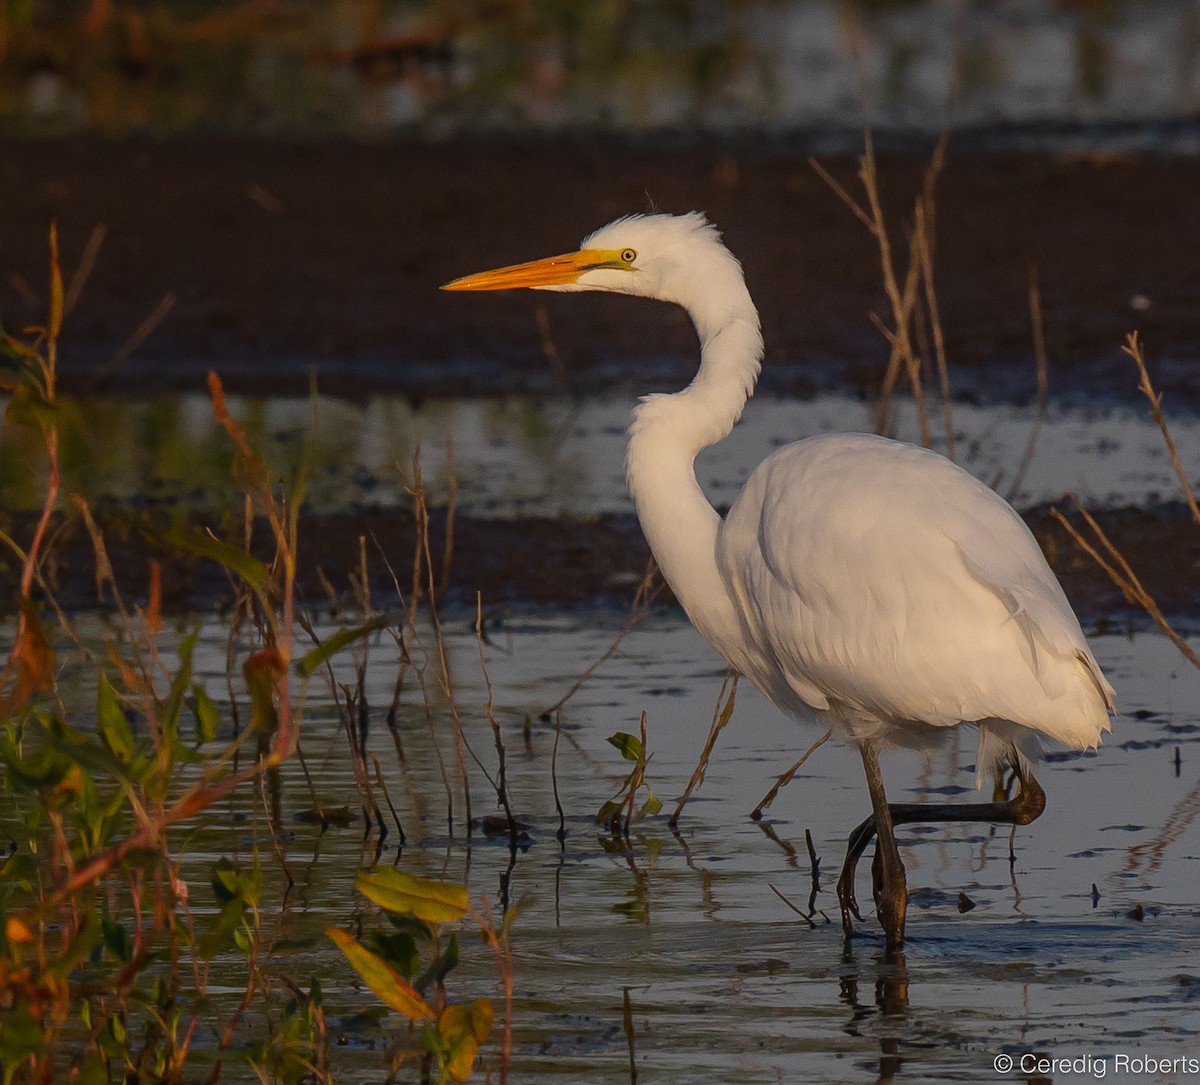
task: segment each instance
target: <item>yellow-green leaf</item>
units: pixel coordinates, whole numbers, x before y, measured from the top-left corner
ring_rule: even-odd
[[[97,728],[101,741],[110,754],[123,764],[128,764],[133,758],[137,747],[129,722],[117,696],[106,676],[101,674],[98,687]]]
[[[243,550],[221,541],[210,535],[186,531],[180,527],[165,533],[165,541],[177,548],[198,556],[211,559],[239,575],[255,588],[261,588],[270,575],[266,565]]]
[[[412,1020],[427,1020],[434,1017],[434,1012],[421,995],[396,971],[380,957],[362,945],[345,931],[332,927],[327,927],[326,932],[346,957],[350,964],[382,1002]]]
[[[465,915],[469,907],[468,890],[463,886],[420,878],[392,868],[385,868],[371,873],[360,873],[356,879],[356,888],[366,897],[386,910],[403,915],[409,915],[426,922],[438,923],[456,920]]]
[[[385,627],[388,623],[386,619],[381,618],[361,626],[353,628],[341,629],[324,642],[308,652],[297,664],[297,669],[303,677],[309,677],[328,659],[359,639]]]
[[[607,741],[619,751],[624,759],[631,762],[636,762],[642,757],[642,744],[638,738],[626,732],[617,732],[608,737]]]
[[[456,1082],[466,1082],[472,1074],[479,1048],[489,1035],[493,1019],[493,1007],[488,999],[479,999],[468,1005],[449,1005],[442,1012],[438,1020],[437,1028],[443,1049],[446,1054],[445,1069]]]
[[[196,740],[197,744],[207,743],[215,739],[219,727],[220,715],[217,706],[202,686],[194,682],[192,688],[193,700],[192,704],[196,727]]]

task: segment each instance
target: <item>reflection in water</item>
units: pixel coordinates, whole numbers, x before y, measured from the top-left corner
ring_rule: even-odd
[[[428,400],[417,409],[400,396],[375,396],[362,406],[327,397],[316,400],[229,398],[230,410],[245,427],[253,447],[265,449],[271,469],[286,478],[305,452],[311,467],[306,506],[319,513],[410,507],[414,454],[419,449],[423,477],[433,505],[444,505],[453,474],[460,512],[475,517],[586,516],[631,512],[622,464],[632,397],[612,396],[578,402],[534,397]],[[1011,449],[1024,447],[1033,422],[1032,408],[981,407],[963,403],[953,407],[961,465],[1023,507],[1058,500],[1065,486],[1085,497],[1089,507],[1135,505],[1176,493],[1178,485],[1157,429],[1141,408],[1103,413],[1091,406],[1053,409],[1042,426],[1029,468],[1016,494],[1007,491],[1018,465]],[[92,399],[60,401],[65,489],[97,502],[114,501],[131,508],[224,506],[231,494],[231,447],[203,395],[173,395],[146,401]],[[827,395],[808,401],[759,396],[749,402],[744,420],[724,442],[700,455],[699,472],[715,506],[728,506],[753,468],[780,443],[824,432],[871,430],[869,405],[847,396]],[[35,432],[0,421],[0,505],[7,509],[39,509],[44,491],[44,458]],[[1200,462],[1200,418],[1178,415],[1171,427],[1183,462]],[[906,402],[897,411],[897,437],[919,440],[915,413]]]
[[[1200,101],[1200,17],[1189,3],[956,3],[945,0],[739,0],[735,3],[607,4],[529,4],[506,0],[484,5],[381,4],[367,0],[299,0],[283,19],[272,4],[245,4],[237,17],[197,17],[193,5],[161,2],[149,22],[131,5],[92,4],[83,20],[66,5],[45,5],[34,27],[33,4],[0,8],[0,31],[14,60],[0,79],[0,117],[17,130],[225,128],[358,133],[410,127],[443,137],[462,131],[529,131],[577,126],[634,131],[687,128],[785,130],[817,126],[860,130],[863,122],[933,132],[952,125],[1117,121],[1187,117]]]
[[[856,968],[861,968],[848,948],[843,959],[847,969],[840,979],[839,998],[851,1008],[851,1016],[845,1027],[848,1034],[855,1037],[863,1036],[862,1024],[866,1019],[878,1017],[878,1022],[872,1031],[876,1033],[880,1050],[877,1083],[891,1083],[900,1071],[904,1061],[902,1050],[909,1010],[909,976],[904,954],[901,950],[887,950],[881,955],[872,957],[870,971],[874,973],[872,1005],[866,1006],[860,1000],[860,981],[864,976]]]

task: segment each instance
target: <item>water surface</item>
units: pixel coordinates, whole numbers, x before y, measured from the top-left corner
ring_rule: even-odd
[[[569,833],[560,847],[551,784],[555,725],[537,718],[610,643],[617,629],[603,617],[517,618],[495,625],[484,654],[507,752],[513,806],[530,828],[527,848],[464,833],[462,794],[452,835],[435,749],[452,765],[453,747],[445,702],[433,695],[432,722],[416,697],[400,713],[405,766],[381,718],[396,677],[390,639],[371,646],[366,691],[375,708],[371,741],[410,844],[364,834],[361,822],[322,831],[294,817],[312,803],[296,763],[288,765],[281,782],[282,853],[298,884],[285,901],[261,800],[250,792],[232,798],[191,835],[183,872],[200,884],[214,859],[259,851],[270,876],[264,925],[283,937],[272,963],[297,979],[319,974],[338,1045],[329,1055],[339,1081],[374,1082],[393,1017],[367,1024],[354,1015],[372,999],[321,934],[323,926],[378,922],[351,887],[356,872],[379,864],[462,882],[494,904],[523,902],[515,930],[514,1080],[624,1081],[630,1057],[621,1024],[622,990],[630,989],[639,1080],[667,1082],[969,1082],[1034,1079],[991,1069],[998,1054],[1103,1058],[1113,1081],[1117,1056],[1194,1056],[1200,1039],[1200,910],[1194,890],[1200,876],[1200,676],[1158,635],[1096,638],[1097,655],[1119,691],[1122,716],[1098,753],[1053,753],[1039,774],[1050,799],[1046,815],[1017,834],[1010,864],[1008,831],[984,826],[905,828],[901,840],[912,896],[904,961],[888,962],[868,903],[859,937],[844,947],[832,885],[847,831],[865,814],[867,799],[857,756],[831,743],[820,749],[757,825],[746,814],[780,771],[816,736],[743,688],[701,788],[672,832],[663,815],[638,823],[628,841],[613,838],[592,823],[596,809],[615,792],[626,766],[604,739],[647,713],[651,784],[671,810],[695,764],[721,682],[722,667],[690,627],[675,618],[656,619],[636,632],[564,708],[555,774]],[[952,799],[973,789],[973,737],[964,728],[959,741],[927,756],[897,752],[884,759],[892,799]],[[311,687],[302,727],[304,749],[322,804],[359,806],[345,738],[318,685]],[[449,669],[468,740],[482,763],[494,772],[495,752],[484,709],[487,697],[469,615],[456,615],[448,622]],[[452,998],[499,995],[486,948],[466,937],[463,968],[450,979]],[[207,625],[197,658],[213,698],[226,697],[224,631]],[[772,886],[806,913],[813,880],[804,831],[809,830],[820,862],[811,926],[780,901]],[[474,817],[497,809],[479,767],[470,765]],[[217,994],[240,995],[241,973],[236,961],[215,973]],[[869,876],[863,866],[859,898],[869,903]],[[975,906],[961,913],[960,893]]]

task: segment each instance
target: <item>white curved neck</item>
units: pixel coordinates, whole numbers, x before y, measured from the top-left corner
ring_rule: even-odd
[[[725,438],[739,418],[761,370],[762,342],[758,315],[735,264],[735,273],[700,300],[681,300],[691,315],[701,339],[701,365],[693,382],[679,394],[647,396],[634,412],[626,458],[627,477],[642,529],[663,575],[698,631],[735,666],[736,641],[723,643],[739,625],[734,605],[718,569],[717,551],[720,517],[703,493],[695,475],[694,462],[699,451]]]

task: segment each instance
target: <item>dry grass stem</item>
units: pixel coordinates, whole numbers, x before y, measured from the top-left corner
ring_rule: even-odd
[[[628,619],[622,630],[601,656],[586,668],[569,689],[559,700],[541,712],[538,717],[544,722],[549,721],[577,693],[603,663],[615,654],[624,640],[652,611],[653,606],[662,592],[664,584],[657,574],[657,567],[652,557],[635,592]]]
[[[684,808],[694,790],[703,782],[710,757],[718,735],[725,727],[731,718],[735,704],[739,675],[731,669],[727,669],[717,696],[709,732],[699,760],[679,801],[668,822],[671,827],[676,826]]]
[[[498,769],[497,778],[494,783],[498,801],[505,813],[511,844],[515,847],[518,836],[518,827],[511,806],[506,777],[506,756],[501,729],[495,714],[494,695],[493,685],[487,669],[484,652],[482,594],[477,592],[476,636],[479,662],[486,689],[485,713],[492,731],[498,760]]]
[[[1200,526],[1200,506],[1197,502],[1192,485],[1182,465],[1176,445],[1162,411],[1162,393],[1157,392],[1153,386],[1138,333],[1134,332],[1128,335],[1122,349],[1135,363],[1139,376],[1139,389],[1150,402],[1152,415],[1159,428],[1169,453],[1173,469],[1180,483],[1186,501],[1194,521]]]
[[[630,1079],[631,1085],[635,1085],[638,1079],[638,1072],[636,1062],[634,1025],[630,994],[630,989],[627,985],[623,990],[622,1024],[627,1043]]]
[[[107,382],[129,359],[138,348],[146,341],[173,309],[178,299],[174,292],[167,292],[157,305],[137,327],[126,341],[114,355],[95,372],[89,384],[89,391],[95,391],[103,387]]]
[[[751,813],[751,818],[756,821],[760,820],[764,812],[772,803],[782,788],[788,785],[812,754],[832,736],[832,729],[829,729],[809,747],[794,765],[778,777],[775,783]]]
[[[1051,509],[1051,513],[1080,547],[1098,564],[1121,591],[1128,602],[1144,609],[1159,628],[1194,666],[1200,667],[1200,658],[1183,637],[1174,630],[1151,595],[1146,590],[1128,562],[1111,541],[1096,520],[1072,493],[1070,498],[1090,531],[1108,556],[1108,559],[1072,525],[1058,508]]]
[[[891,426],[892,398],[902,373],[907,375],[918,417],[921,440],[926,447],[933,445],[923,386],[924,363],[919,349],[914,349],[913,338],[921,336],[924,323],[928,321],[937,358],[944,419],[952,451],[952,427],[949,417],[949,389],[944,346],[933,280],[933,233],[935,184],[944,164],[947,136],[943,135],[935,148],[914,206],[913,226],[909,238],[908,260],[902,282],[897,273],[896,258],[882,205],[877,167],[870,131],[864,134],[865,151],[859,159],[858,176],[867,204],[860,204],[816,159],[808,159],[814,169],[873,236],[878,249],[884,292],[890,308],[890,325],[875,313],[870,318],[889,344],[890,352],[877,401],[875,426],[878,433],[889,433]]]
[[[1031,464],[1038,439],[1047,414],[1048,396],[1048,366],[1040,291],[1036,269],[1030,268],[1029,303],[1036,367],[1036,404],[1034,422],[1020,462],[1006,496],[1011,501],[1015,498]]]
[[[924,292],[925,307],[929,322],[942,407],[946,457],[953,461],[955,457],[955,439],[948,364],[933,275],[934,229],[934,208],[933,195],[931,190],[916,207],[914,223],[914,241],[917,246]]]

